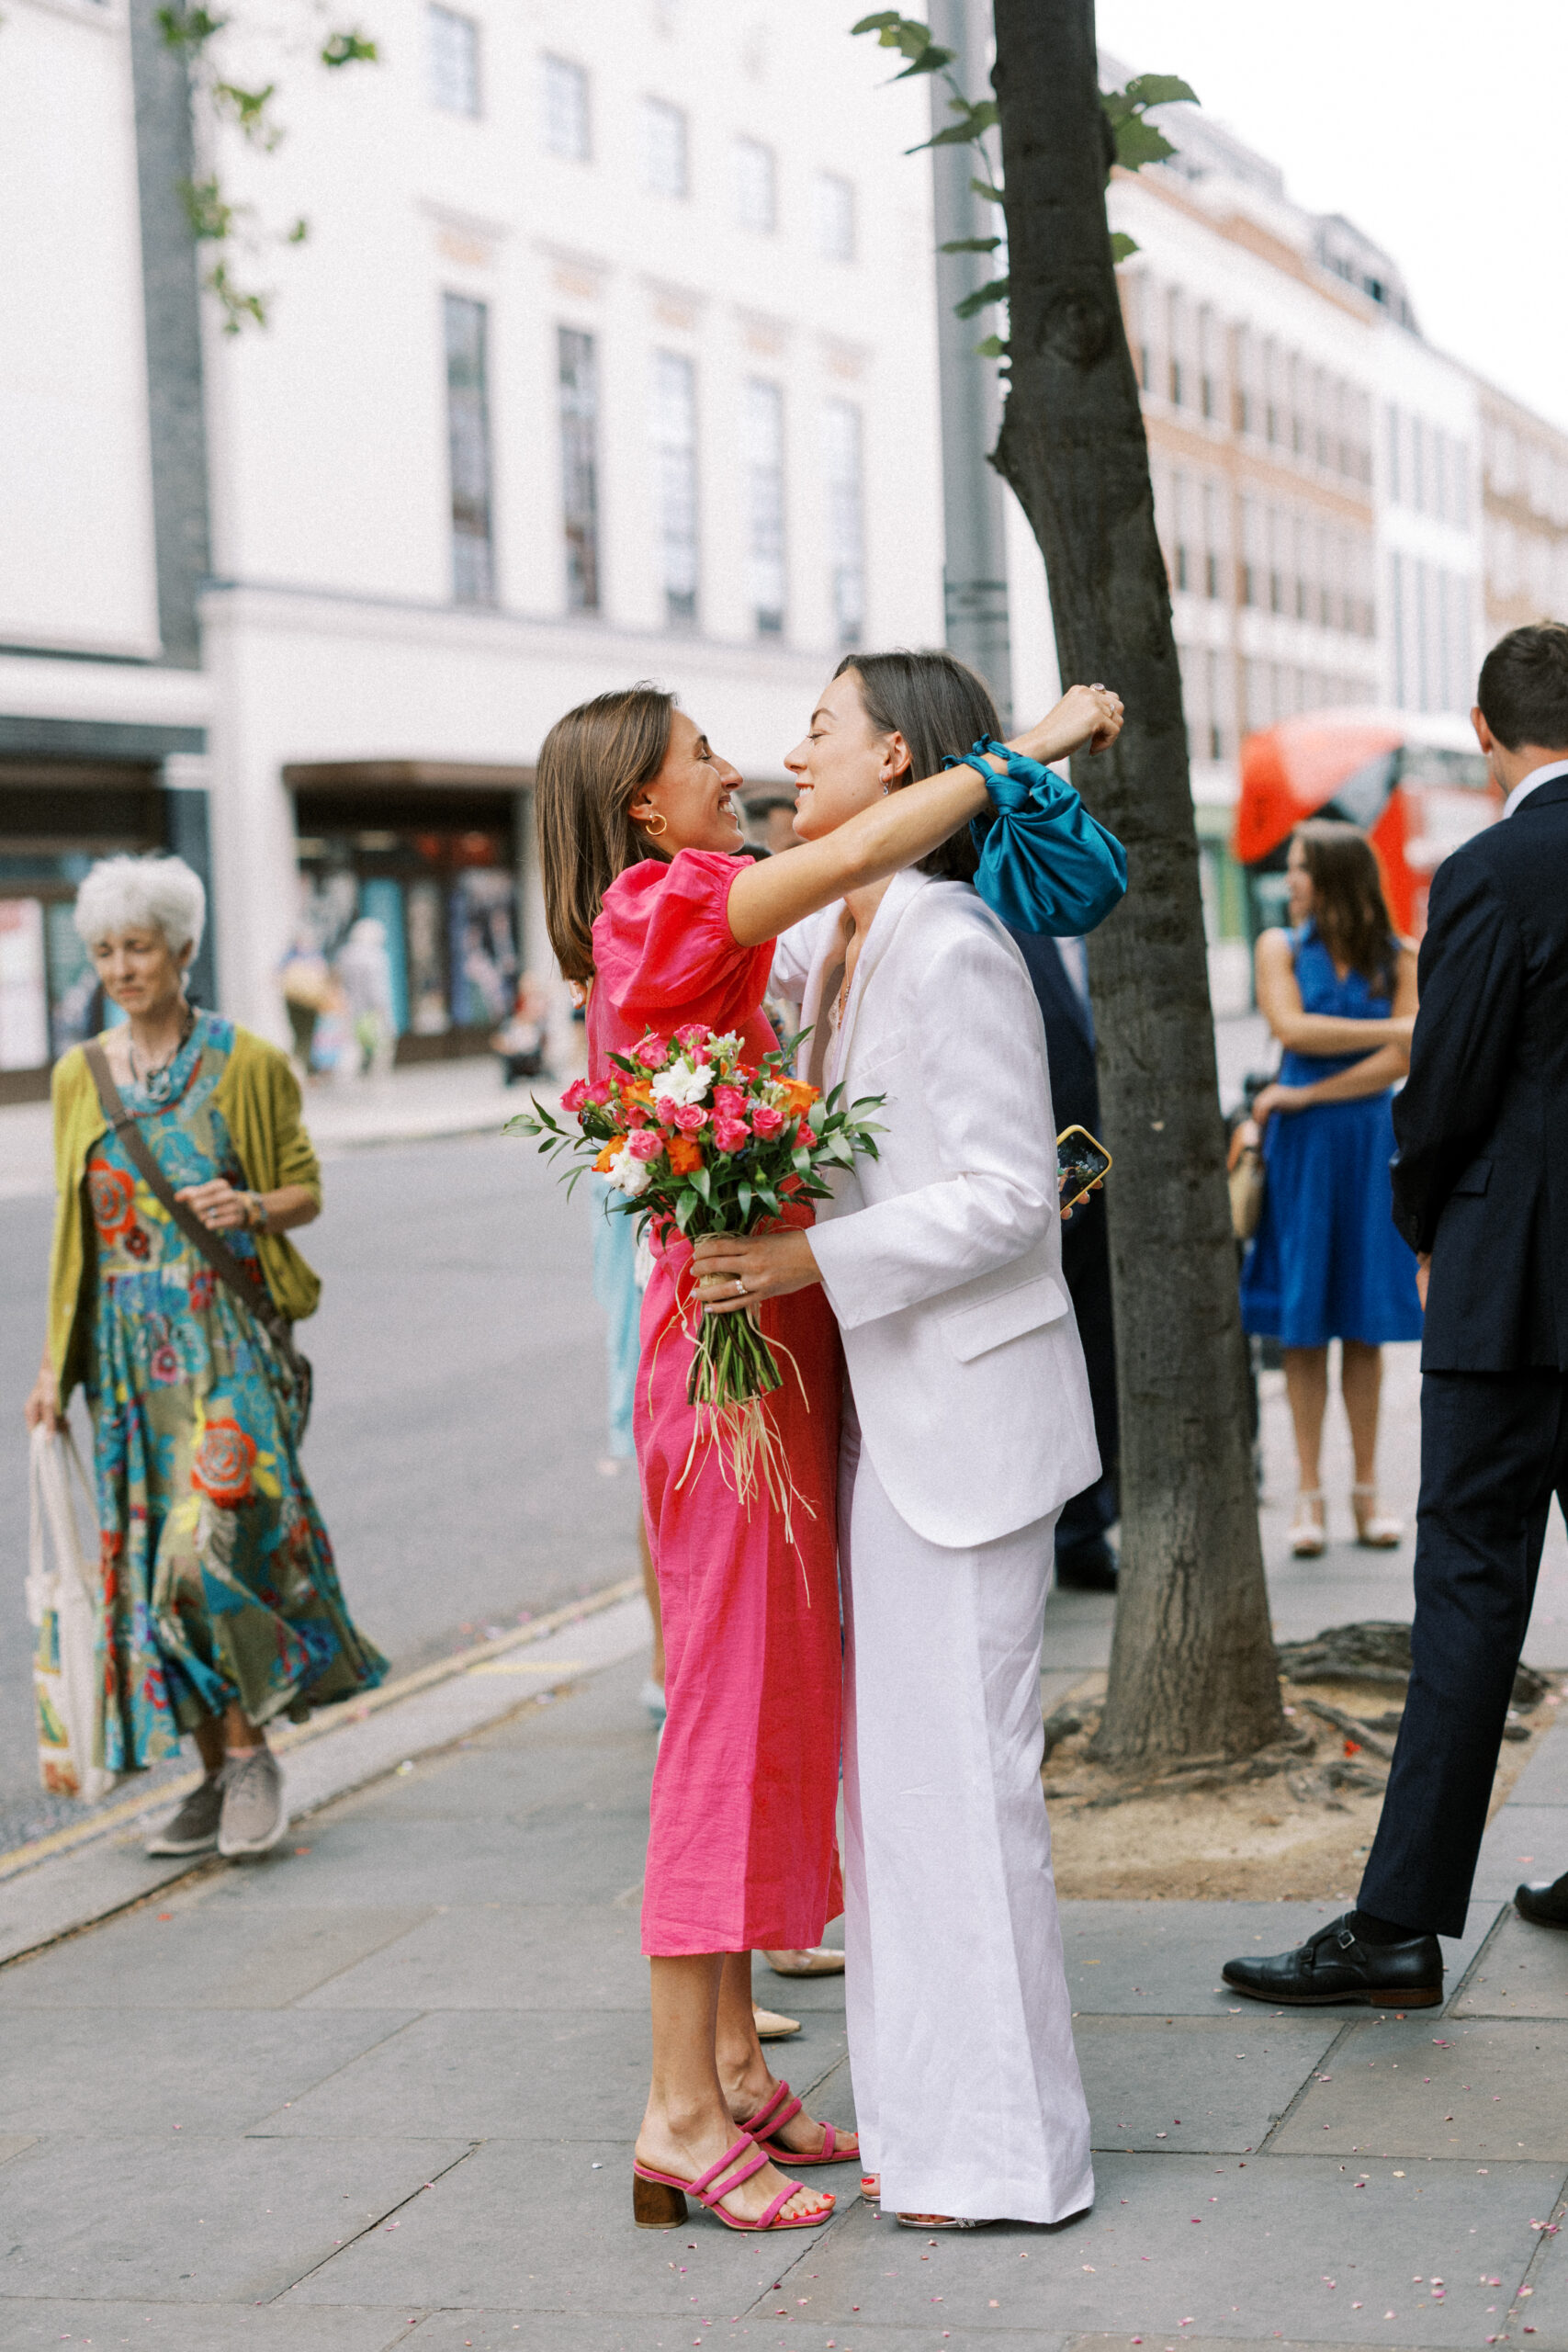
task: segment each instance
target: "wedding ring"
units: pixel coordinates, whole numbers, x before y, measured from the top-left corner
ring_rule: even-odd
[[[747,1295],[747,1287],[743,1278],[737,1276],[736,1281],[737,1292],[739,1295]]]

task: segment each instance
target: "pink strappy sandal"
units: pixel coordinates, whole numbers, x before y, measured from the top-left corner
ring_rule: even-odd
[[[792,2095],[788,2083],[781,2080],[765,2104],[745,2122],[744,2130],[773,2160],[792,2167],[804,2168],[848,2161],[859,2154],[858,2135],[852,2132],[840,2133],[831,2123],[823,2123],[824,2145],[818,2152],[802,2152],[780,2146],[774,2136],[791,2120],[804,2111],[801,2100]]]
[[[722,2199],[765,2166],[770,2160],[747,2132],[743,2132],[724,2156],[694,2180],[687,2181],[656,2171],[634,2159],[634,2220],[638,2228],[665,2229],[682,2225],[688,2217],[687,2196],[694,2196],[729,2229],[747,2233],[822,2225],[831,2218],[835,2201],[829,2191],[823,2210],[784,2218],[782,2210],[802,2185],[790,2179],[755,2221],[737,2217],[724,2209]]]

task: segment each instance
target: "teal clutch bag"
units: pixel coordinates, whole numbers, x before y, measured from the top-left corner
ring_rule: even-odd
[[[1071,938],[1091,932],[1118,904],[1127,888],[1127,859],[1121,842],[1089,814],[1073,786],[1051,770],[984,736],[964,756],[944,759],[944,768],[968,763],[983,777],[994,808],[973,821],[971,831],[980,860],[974,885],[982,899],[1010,929]],[[1006,759],[1006,774],[998,774],[986,764],[987,753]]]

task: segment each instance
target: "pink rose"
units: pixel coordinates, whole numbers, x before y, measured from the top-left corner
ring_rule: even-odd
[[[719,1084],[713,1091],[713,1106],[716,1117],[721,1114],[738,1118],[744,1114],[746,1098],[739,1090],[729,1084]]]
[[[712,1033],[708,1025],[698,1023],[691,1023],[679,1027],[674,1033],[675,1042],[691,1051],[694,1060],[698,1050],[706,1041]]]
[[[739,1118],[716,1118],[714,1125],[714,1138],[718,1149],[727,1152],[734,1152],[743,1148],[749,1140],[749,1131],[744,1121]]]
[[[633,1130],[644,1128],[649,1125],[650,1114],[645,1106],[637,1102],[630,1102],[624,1106],[627,1126]]]
[[[753,1109],[751,1116],[753,1129],[759,1137],[771,1140],[782,1132],[785,1124],[784,1114],[771,1105],[761,1104]]]
[[[586,1089],[585,1101],[597,1105],[604,1105],[610,1101],[610,1086],[608,1081],[603,1080]]]
[[[589,1091],[587,1080],[580,1079],[564,1091],[561,1100],[562,1110],[570,1114],[576,1114],[588,1098]]]
[[[689,1104],[675,1108],[673,1114],[673,1123],[683,1134],[695,1135],[708,1123],[708,1112],[700,1105]]]
[[[660,1156],[663,1148],[661,1138],[652,1130],[642,1128],[630,1135],[626,1148],[632,1157],[638,1161],[649,1162]]]
[[[650,1070],[663,1069],[670,1057],[665,1040],[650,1034],[639,1042],[634,1052],[634,1058],[645,1068]]]
[[[656,1098],[655,1112],[661,1125],[669,1128],[676,1125],[677,1107],[672,1098],[667,1095]]]

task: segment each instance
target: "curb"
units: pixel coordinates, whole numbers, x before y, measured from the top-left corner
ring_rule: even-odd
[[[300,1819],[328,1804],[576,1681],[636,1654],[649,1640],[649,1627],[640,1578],[635,1577],[405,1677],[318,1722],[287,1730],[273,1744],[288,1761],[288,1793],[291,1819]],[[164,1812],[198,1784],[196,1771],[0,1856],[0,1967],[139,1902],[151,1893],[207,1865],[209,1857],[150,1858],[137,1841],[149,1815]],[[521,1654],[548,1643],[552,1655],[536,1659]],[[551,1640],[570,1628],[570,1643]]]

